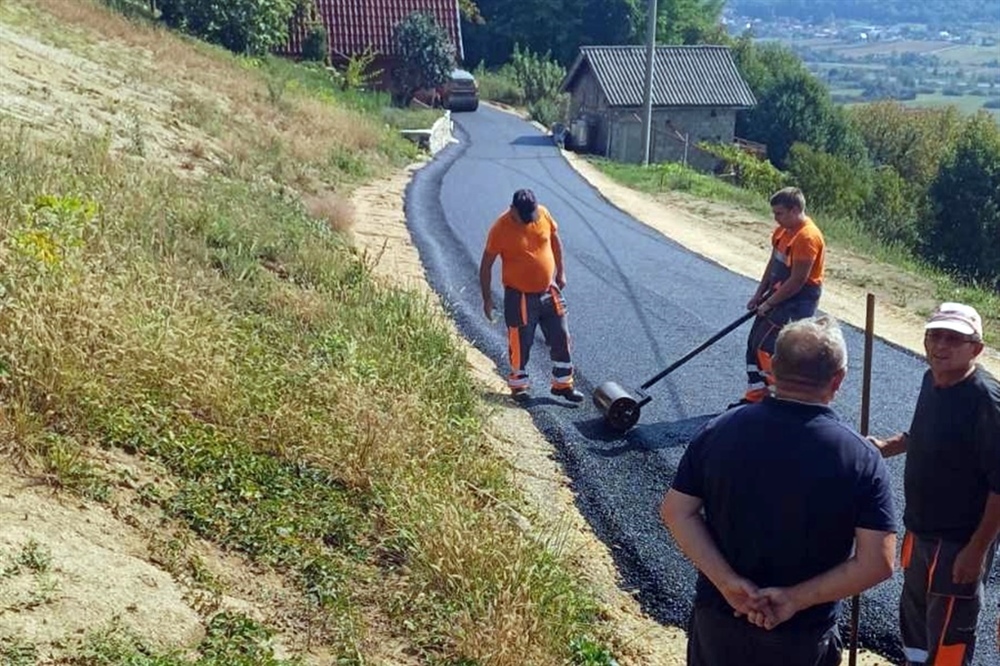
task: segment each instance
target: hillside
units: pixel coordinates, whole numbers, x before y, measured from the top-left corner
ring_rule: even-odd
[[[736,14],[765,19],[776,17],[787,17],[816,22],[826,20],[890,23],[919,23],[941,28],[982,24],[996,24],[999,19],[995,6],[975,0],[925,0],[918,2],[898,0],[729,0],[727,4]]]
[[[505,390],[491,363],[455,337],[429,294],[402,219],[404,187],[422,158],[390,129],[378,98],[337,94],[316,71],[300,71],[279,62],[243,60],[76,0],[11,1],[0,5],[0,251],[5,268],[0,316],[0,664],[254,665],[467,663],[607,665],[680,664],[684,634],[649,621],[618,583],[610,556],[576,512],[566,479],[526,412],[500,396]]]
[[[573,495],[550,446],[508,399],[492,364],[456,338],[425,283],[401,214],[406,181],[425,159],[393,132],[378,99],[333,92],[322,72],[239,58],[116,15],[82,0],[6,0],[0,14],[0,332],[0,663],[149,666],[331,664],[611,665],[666,666],[683,663],[684,633],[650,622],[619,583],[607,548],[595,539],[573,506]],[[664,233],[690,232],[697,220],[597,180],[623,208],[642,203],[640,219],[674,221]],[[758,270],[757,247],[695,248],[706,253],[730,250]]]

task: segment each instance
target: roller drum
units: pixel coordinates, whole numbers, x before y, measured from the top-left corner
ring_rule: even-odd
[[[604,415],[605,419],[612,428],[621,431],[627,430],[638,422],[640,415],[640,407],[638,401],[617,383],[610,381],[598,386],[593,395],[594,406]]]

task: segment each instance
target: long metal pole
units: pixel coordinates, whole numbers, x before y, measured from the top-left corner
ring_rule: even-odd
[[[652,123],[652,87],[655,50],[657,15],[657,0],[649,0],[647,27],[647,45],[644,96],[643,131],[643,147],[642,166],[648,166],[650,158],[650,150]]]
[[[874,331],[875,295],[868,292],[866,300],[866,315],[862,391],[862,399],[859,429],[861,435],[867,436],[869,432],[871,381]],[[849,648],[849,666],[856,666],[857,662],[859,626],[860,622],[860,595],[854,595],[851,600],[851,610]]]

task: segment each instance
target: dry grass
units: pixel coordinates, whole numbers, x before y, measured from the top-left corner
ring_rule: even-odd
[[[169,160],[139,144],[125,158],[108,137],[38,137],[22,124],[0,121],[0,286],[4,287],[0,320],[0,449],[52,485],[105,499],[109,484],[95,449],[108,446],[156,460],[173,476],[162,509],[175,525],[282,572],[302,593],[300,615],[275,622],[294,625],[341,664],[370,663],[379,654],[377,628],[364,625],[363,617],[391,618],[393,638],[422,659],[499,666],[565,664],[571,639],[593,630],[593,608],[560,563],[559,546],[547,549],[524,536],[508,515],[519,502],[508,482],[509,470],[489,449],[482,431],[482,408],[451,335],[420,296],[378,286],[342,234],[355,218],[343,189],[376,173],[399,153],[401,140],[389,136],[378,119],[347,110],[278,69],[240,60],[148,26],[134,24],[85,1],[39,0],[37,7],[72,25],[73,47],[99,48],[105,60],[146,64],[144,81],[163,90],[167,118],[202,131],[197,136],[184,129]],[[162,129],[145,117],[135,131],[154,138]],[[210,179],[192,167],[206,162]]]
[[[384,153],[386,133],[378,119],[359,115],[315,96],[282,71],[271,73],[264,63],[241,59],[220,50],[156,27],[124,18],[92,2],[69,0],[39,0],[38,7],[72,28],[65,32],[81,44],[78,50],[110,67],[128,67],[129,74],[148,86],[170,91],[174,100],[162,120],[142,116],[149,132],[175,134],[174,120],[189,124],[203,134],[204,138],[179,135],[172,142],[190,147],[178,161],[187,170],[209,153],[225,152],[231,172],[243,177],[263,172],[276,182],[289,183],[303,191],[315,191],[323,183],[342,184],[372,175],[369,163],[380,169],[388,163]],[[34,20],[44,27],[43,14],[37,14]]]
[[[350,202],[332,191],[325,191],[314,195],[306,196],[302,199],[307,212],[311,217],[325,221],[331,230],[337,232],[343,232],[349,230],[354,225],[355,212]]]

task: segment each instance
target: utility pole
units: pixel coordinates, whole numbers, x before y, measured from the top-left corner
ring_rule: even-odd
[[[649,0],[647,27],[647,45],[644,96],[643,135],[643,151],[642,166],[648,166],[650,158],[650,151],[652,124],[652,87],[655,50],[657,15],[657,0]]]

